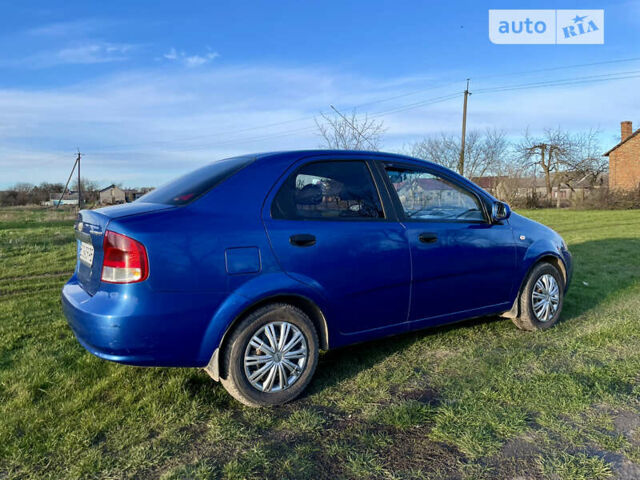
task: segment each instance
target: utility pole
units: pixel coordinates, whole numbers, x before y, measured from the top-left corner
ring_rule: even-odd
[[[76,159],[77,163],[78,185],[78,212],[82,207],[82,196],[81,175],[80,167],[81,159],[81,153],[78,147],[77,160]]]
[[[79,166],[80,153],[78,153],[78,156],[75,161],[69,176],[62,193],[59,200],[58,201],[55,206],[57,210],[63,199],[73,175],[75,170],[76,166]]]
[[[465,148],[466,128],[467,106],[468,97],[470,94],[469,89],[469,85],[470,79],[467,79],[466,90],[465,88],[464,95],[463,111],[462,128],[461,147],[458,166],[458,172],[460,175],[464,175],[465,159]]]

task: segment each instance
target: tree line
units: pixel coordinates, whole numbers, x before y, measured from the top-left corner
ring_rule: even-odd
[[[443,132],[426,136],[406,145],[398,152],[433,162],[454,170],[470,179],[489,176],[501,178],[504,200],[511,201],[510,195],[516,191],[520,179],[540,176],[544,181],[546,196],[551,201],[554,189],[564,185],[571,189],[576,181],[585,182],[592,187],[601,181],[602,176],[608,169],[608,159],[602,156],[603,148],[598,141],[599,131],[595,129],[574,133],[559,128],[546,128],[540,134],[531,134],[527,129],[517,140],[509,139],[503,129],[472,130],[467,133],[465,145],[464,161],[460,163],[461,136]],[[322,114],[316,118],[317,131],[322,140],[321,147],[345,150],[380,150],[387,129],[382,121],[353,111],[346,116]],[[7,190],[0,192],[0,206],[39,204],[64,191],[64,184],[43,182],[38,185],[19,183]],[[90,204],[98,201],[99,183],[82,178],[83,201]],[[77,179],[69,189],[78,191]]]
[[[65,187],[64,183],[55,183],[43,182],[38,185],[26,182],[19,182],[10,188],[0,192],[0,206],[10,206],[39,205],[51,199],[59,199]],[[99,187],[99,183],[82,177],[80,184],[82,188],[83,196],[83,203],[91,204],[97,202],[98,198]],[[69,190],[76,192],[78,191],[78,184],[77,180],[70,185]]]
[[[547,199],[551,199],[555,187],[566,186],[571,190],[575,182],[585,182],[592,187],[597,184],[608,169],[608,158],[601,156],[604,151],[598,140],[600,131],[596,129],[573,133],[559,127],[545,129],[535,136],[527,130],[516,140],[509,139],[503,129],[470,130],[466,135],[464,161],[460,163],[461,135],[444,132],[430,135],[410,143],[397,152],[430,161],[454,170],[470,179],[487,176],[502,177],[507,190],[510,183],[526,177],[543,177]],[[351,150],[379,150],[386,130],[383,121],[372,119],[366,115],[360,116],[354,111],[347,116],[330,116],[322,113],[316,120],[318,133],[322,140],[322,147]]]

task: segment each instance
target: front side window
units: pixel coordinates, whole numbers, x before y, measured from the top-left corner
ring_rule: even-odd
[[[279,219],[307,219],[326,220],[371,219],[384,218],[381,202],[370,172],[366,164],[361,161],[325,161],[306,164],[289,177],[279,190],[272,205],[272,217]]]
[[[405,217],[412,220],[435,221],[486,221],[480,204],[476,196],[438,176],[427,172],[416,170],[387,166],[385,169],[390,180],[394,187],[404,211]]]

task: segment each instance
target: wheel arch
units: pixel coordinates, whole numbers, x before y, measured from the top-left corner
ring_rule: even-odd
[[[300,309],[310,318],[315,328],[318,335],[320,350],[329,350],[329,330],[325,315],[317,303],[306,296],[299,293],[277,293],[262,298],[250,304],[234,317],[227,327],[218,345],[204,370],[215,380],[219,381],[220,377],[226,375],[227,367],[223,362],[224,355],[222,353],[227,346],[227,342],[233,335],[236,329],[243,319],[258,309],[264,306],[275,303],[285,303]]]
[[[562,275],[565,289],[566,289],[568,280],[568,273],[567,268],[560,256],[550,252],[545,252],[532,259],[528,264],[529,265],[524,275],[523,275],[514,300],[511,309],[500,316],[510,318],[514,318],[518,317],[520,313],[519,308],[519,300],[523,289],[533,269],[538,265],[542,263],[548,263],[554,266]]]

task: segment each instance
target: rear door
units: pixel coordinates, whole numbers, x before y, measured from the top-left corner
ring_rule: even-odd
[[[510,308],[509,299],[515,271],[515,248],[511,228],[507,222],[491,224],[480,196],[455,178],[425,167],[410,164],[384,163],[382,169],[386,176],[398,210],[403,216],[402,221],[405,225],[413,263],[412,291],[410,313],[411,328],[439,324],[457,318],[480,315]]]
[[[325,312],[331,325],[337,327],[341,334],[348,335],[369,331],[375,334],[391,333],[406,328],[410,293],[410,256],[404,228],[397,220],[387,197],[380,197],[378,184],[375,180],[368,159],[305,159],[293,166],[268,198],[263,211],[263,217],[274,252],[281,266],[288,274],[318,290],[331,306],[331,312]]]

